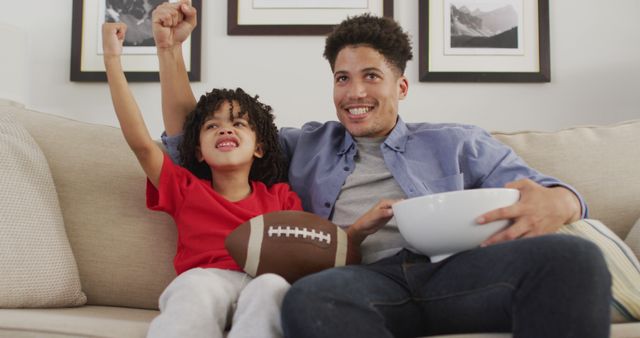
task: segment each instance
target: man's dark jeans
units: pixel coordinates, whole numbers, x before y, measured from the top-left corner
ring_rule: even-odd
[[[393,256],[368,265],[339,267],[305,277],[294,284],[284,299],[282,317],[285,337],[332,337],[410,337],[450,333],[493,332],[513,332],[514,337],[548,338],[553,337],[570,338],[608,337],[610,322],[611,278],[601,252],[593,243],[576,237],[564,235],[548,235],[539,237],[516,240],[463,252],[436,263],[431,263],[427,257],[404,250]]]

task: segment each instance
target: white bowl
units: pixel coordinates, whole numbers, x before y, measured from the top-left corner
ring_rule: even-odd
[[[498,208],[510,206],[519,200],[519,190],[503,188],[485,188],[448,192],[423,196],[404,200],[396,203],[392,206],[398,227],[401,234],[410,245],[421,253],[430,257],[432,262],[437,262],[455,253],[477,247],[481,243],[493,234],[501,230],[511,223],[507,220],[496,221],[481,225],[476,223],[475,219],[485,213]]]

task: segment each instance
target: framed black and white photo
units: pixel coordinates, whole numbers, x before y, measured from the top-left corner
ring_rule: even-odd
[[[419,79],[424,82],[435,81],[462,82],[550,82],[549,23],[548,0],[421,0],[419,6]]]
[[[393,0],[228,0],[228,21],[227,31],[228,35],[324,35],[330,33],[334,26],[348,17],[369,12],[375,15],[393,17]]]
[[[123,48],[122,63],[127,79],[132,82],[159,81],[159,65],[152,30],[151,12],[160,4],[167,1],[176,2],[176,0],[73,0],[72,44],[70,81],[91,82],[107,81],[103,62],[102,39],[101,27],[104,22],[123,22],[128,25]],[[198,24],[190,36],[183,44],[183,53],[190,81],[200,81],[200,71],[201,0],[192,0],[192,4],[198,11]]]

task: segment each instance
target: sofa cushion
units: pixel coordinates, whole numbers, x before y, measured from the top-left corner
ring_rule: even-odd
[[[625,238],[635,220],[640,217],[640,154],[640,119],[608,126],[589,126],[566,129],[554,132],[536,132],[494,133],[495,137],[510,146],[531,166],[546,174],[557,177],[577,189],[583,196],[588,206],[589,218],[599,219],[610,228],[621,238]]]
[[[0,309],[0,338],[59,338],[82,337],[117,337],[144,338],[150,321],[158,314],[158,311],[110,307],[87,306],[79,308],[53,309]],[[618,323],[611,326],[611,338],[621,338],[638,337],[640,332],[640,322],[633,323]],[[440,335],[429,338],[512,338],[510,333],[478,333],[476,334],[462,334]]]
[[[612,322],[619,322],[640,320],[640,264],[630,248],[617,236],[612,231],[599,221],[591,219],[584,219],[562,227],[558,232],[583,237],[595,243],[602,251],[609,270],[612,277],[612,292],[613,296],[612,309]]]
[[[48,309],[0,309],[0,337],[20,338],[25,337],[51,338],[66,337],[111,337],[115,338],[128,337],[145,337],[151,320],[158,315],[159,311],[151,310],[98,306],[85,306],[78,308]]]
[[[172,219],[165,214],[146,210],[145,197],[146,177],[138,162],[124,140],[120,129],[108,126],[86,123],[14,107],[15,116],[30,133],[43,151],[49,164],[58,193],[69,241],[76,257],[83,289],[87,297],[87,304],[132,307],[136,308],[157,309],[159,295],[175,276],[172,261],[176,251],[176,230]]]
[[[66,233],[56,191],[46,159],[36,143],[26,130],[9,114],[0,112],[0,182],[0,260],[0,307],[58,307],[83,305],[86,301],[86,296],[82,291],[76,263]]]
[[[625,242],[631,249],[640,260],[640,219],[638,219],[625,240]]]

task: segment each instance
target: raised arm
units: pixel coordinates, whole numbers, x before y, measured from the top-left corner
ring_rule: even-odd
[[[124,138],[136,156],[140,164],[153,185],[157,188],[164,156],[161,149],[156,145],[150,136],[136,102],[129,88],[121,63],[122,46],[127,26],[123,23],[105,23],[102,28],[104,57],[104,62],[113,104]]]
[[[152,14],[153,32],[158,54],[162,101],[162,111],[166,134],[172,136],[181,133],[186,115],[195,108],[197,102],[191,90],[182,52],[182,44],[191,33],[197,24],[197,13],[190,0],[182,0],[177,3],[164,3],[157,7]]]

